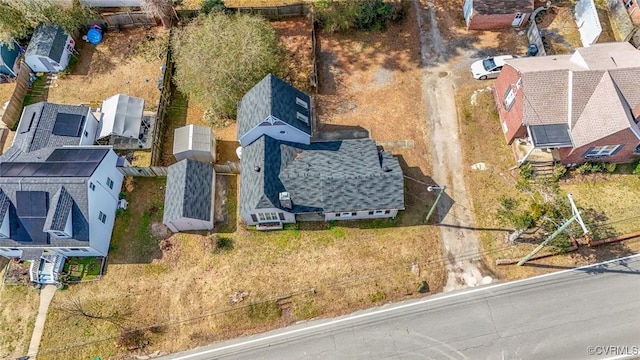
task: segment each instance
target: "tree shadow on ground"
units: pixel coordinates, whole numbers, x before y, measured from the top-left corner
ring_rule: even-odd
[[[172,95],[171,102],[167,110],[167,114],[165,118],[164,133],[162,137],[163,141],[161,163],[165,166],[169,166],[177,161],[173,155],[173,146],[175,129],[186,125],[187,121],[187,115],[189,103],[187,96],[183,94],[176,89],[173,90]]]

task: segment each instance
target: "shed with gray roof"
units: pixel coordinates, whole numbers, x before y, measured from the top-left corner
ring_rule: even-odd
[[[163,222],[170,229],[174,232],[197,230],[209,230],[214,228],[214,218],[213,214],[214,208],[215,174],[213,164],[186,159],[168,167]]]
[[[71,36],[65,32],[63,28],[57,25],[51,24],[40,24],[35,30],[25,53],[25,61],[33,72],[55,73],[63,70],[67,67],[71,55],[75,46],[75,42]]]

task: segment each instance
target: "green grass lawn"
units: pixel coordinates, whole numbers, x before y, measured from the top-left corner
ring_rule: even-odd
[[[70,257],[65,262],[63,273],[68,275],[68,282],[78,282],[82,281],[93,280],[97,278],[101,275],[100,272],[102,265],[102,258],[92,257]]]

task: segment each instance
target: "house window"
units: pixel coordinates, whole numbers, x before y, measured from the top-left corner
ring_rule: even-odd
[[[512,87],[510,86],[507,90],[504,96],[504,106],[507,111],[509,111],[512,107],[515,101],[515,93]]]
[[[106,214],[104,214],[104,213],[100,211],[98,217],[101,222],[104,223],[106,222]]]
[[[64,252],[69,252],[69,249],[63,248],[59,249]]]
[[[280,220],[277,212],[270,212],[268,213],[257,213],[258,219],[260,221],[268,222],[269,221],[278,221]]]
[[[599,157],[608,156],[612,155],[615,151],[619,149],[621,145],[608,145],[604,146],[597,146],[592,148],[588,150],[584,156],[585,157]]]
[[[81,248],[80,250],[84,252],[89,252],[89,250],[85,248]]]
[[[385,213],[385,211],[383,210],[376,210],[374,213],[374,215],[384,215]]]
[[[114,182],[108,177],[107,180],[107,186],[111,189],[113,189]]]
[[[357,212],[352,212],[352,214],[351,212],[352,216],[356,216],[357,214]]]
[[[633,4],[633,0],[629,0],[625,2],[625,6],[626,8],[630,8]]]
[[[306,115],[302,114],[299,112],[297,112],[296,115],[297,119],[302,121],[308,124],[309,119],[308,118]]]
[[[351,217],[352,215],[352,213],[348,212],[342,212],[341,214],[340,212],[340,217]]]
[[[89,184],[90,189],[93,191],[95,191],[95,184],[91,182]]]
[[[84,136],[87,137],[88,137],[89,133],[85,130],[84,132]]]
[[[282,130],[278,132],[282,135],[286,135],[286,131],[284,130]]]
[[[305,101],[297,97],[296,98],[296,104],[300,106],[306,110],[308,110],[308,103]]]
[[[79,251],[79,249],[77,248],[72,248],[69,250],[74,251]]]
[[[369,210],[368,215],[374,215],[374,211],[370,211]]]
[[[516,83],[516,89],[519,89],[522,84],[522,79],[521,77],[519,78],[518,79]]]
[[[384,214],[390,214],[390,210],[386,210],[385,209]]]

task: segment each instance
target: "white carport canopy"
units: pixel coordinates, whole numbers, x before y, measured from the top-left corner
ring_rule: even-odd
[[[121,94],[117,94],[103,101],[101,127],[99,138],[103,138],[112,135],[114,135],[131,138],[138,138],[140,131],[144,107],[144,101],[143,99]]]

